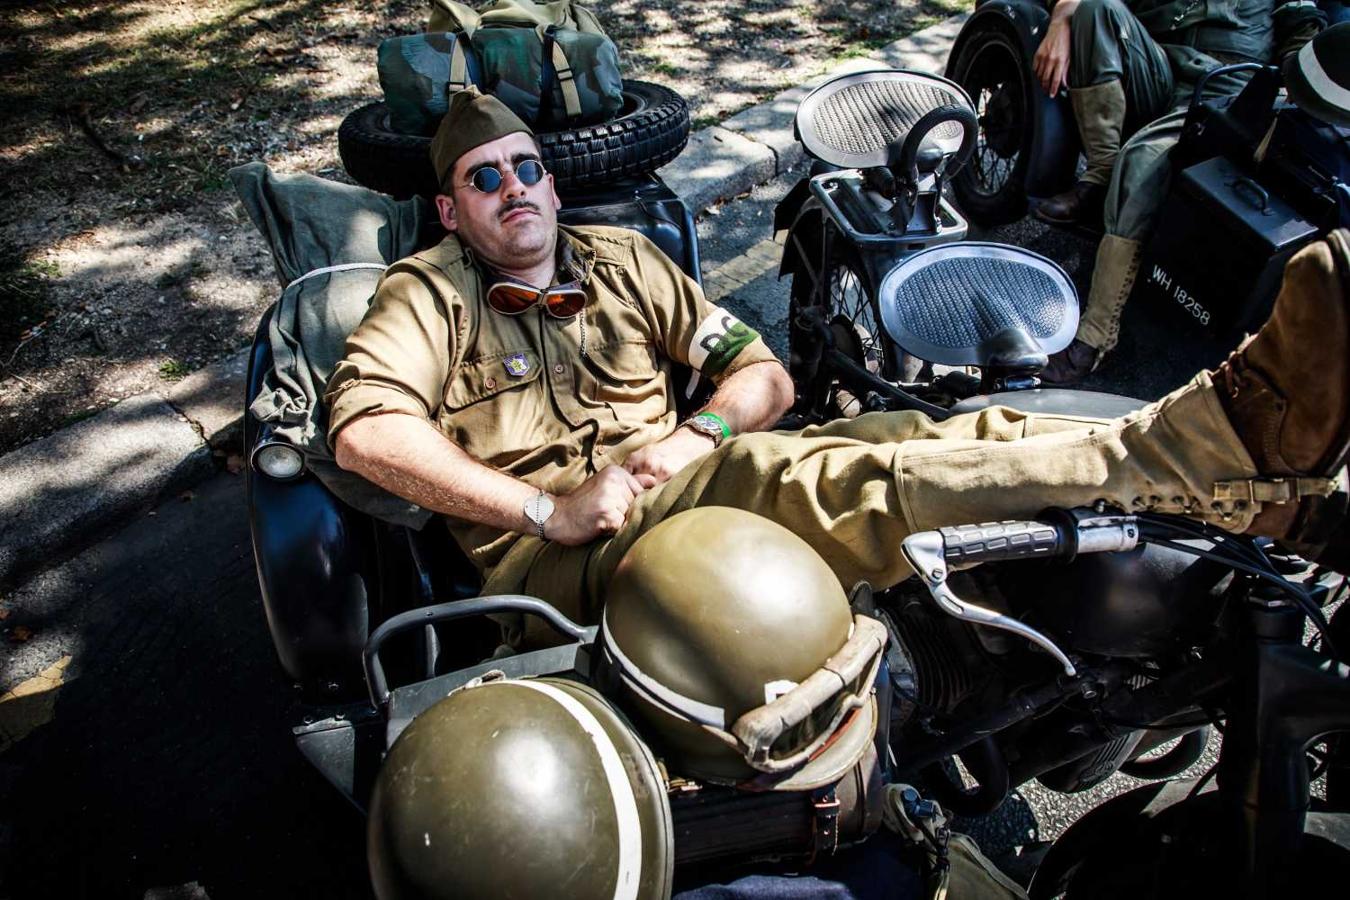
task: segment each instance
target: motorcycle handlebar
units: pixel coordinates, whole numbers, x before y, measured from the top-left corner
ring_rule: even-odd
[[[1101,513],[1091,509],[1080,508],[1070,510],[1052,509],[1042,513],[1042,519],[997,522],[940,528],[944,559],[957,564],[1037,558],[1072,558],[1081,553],[1112,552],[1132,549],[1138,543],[1139,531],[1137,522],[1133,516]]]

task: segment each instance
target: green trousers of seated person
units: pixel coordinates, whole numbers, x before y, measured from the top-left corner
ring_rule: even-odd
[[[634,501],[624,526],[613,536],[577,548],[524,537],[488,576],[485,594],[522,592],[543,598],[580,623],[597,623],[612,572],[637,537],[666,517],[699,506],[735,506],[777,521],[805,539],[826,560],[846,589],[864,578],[876,588],[890,587],[911,574],[900,553],[900,543],[909,533],[951,525],[1033,516],[1047,506],[1073,507],[1101,500],[1128,510],[1188,513],[1235,531],[1247,528],[1257,510],[1250,504],[1215,504],[1214,481],[1255,477],[1253,463],[1227,421],[1208,375],[1202,373],[1190,384],[1121,420],[1106,420],[1023,413],[1001,406],[936,422],[914,412],[874,413],[796,432],[767,432],[739,435]],[[523,635],[508,627],[508,641],[517,642]]]

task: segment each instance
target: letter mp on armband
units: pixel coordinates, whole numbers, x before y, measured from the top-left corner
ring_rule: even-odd
[[[707,377],[714,378],[723,372],[743,349],[758,337],[758,333],[724,309],[714,306],[712,312],[701,321],[692,338],[688,350],[689,363],[697,371]]]

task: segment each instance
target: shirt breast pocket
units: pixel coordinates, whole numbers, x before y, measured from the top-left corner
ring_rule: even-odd
[[[514,353],[495,354],[463,363],[447,383],[441,413],[441,429],[448,437],[476,459],[492,465],[503,466],[519,455],[538,447],[540,424],[548,413],[547,397],[539,380],[541,371],[540,358],[533,350]]]
[[[585,361],[590,380],[589,390],[590,398],[600,403],[621,404],[640,403],[653,396],[664,396],[665,388],[653,345],[646,341],[622,341],[589,350]]]

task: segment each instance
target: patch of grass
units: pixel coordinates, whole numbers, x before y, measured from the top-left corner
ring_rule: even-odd
[[[190,366],[183,362],[175,359],[169,359],[160,365],[159,370],[160,377],[167,381],[177,381],[187,376],[192,370]]]
[[[65,427],[93,417],[101,410],[94,408],[89,408],[71,414],[66,416],[61,420],[60,427]]]
[[[673,77],[681,74],[681,68],[673,64],[660,59],[650,64],[649,68],[651,72],[669,77]]]
[[[702,115],[693,119],[691,123],[691,131],[695,131],[718,124],[721,120],[721,117],[716,115]]]
[[[51,281],[60,275],[59,265],[42,260],[28,261],[15,247],[0,247],[0,341],[8,342],[21,339],[25,332],[42,322],[51,312]]]

